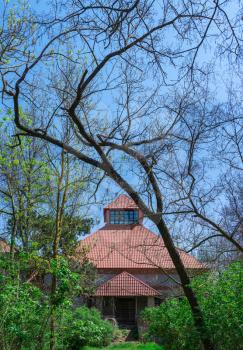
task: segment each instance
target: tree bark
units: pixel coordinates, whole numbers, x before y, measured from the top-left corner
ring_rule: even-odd
[[[17,221],[15,215],[13,215],[13,225],[11,234],[10,251],[10,256],[11,260],[14,260],[15,250],[15,244],[17,232]]]
[[[68,186],[69,170],[67,168],[67,181],[64,185],[64,190],[63,187],[63,182],[65,170],[65,159],[64,150],[62,150],[61,159],[61,171],[58,177],[57,186],[57,198],[56,221],[56,225],[54,238],[53,245],[53,259],[57,260],[58,256],[58,250],[61,237],[62,231],[63,218],[66,200]],[[55,297],[57,286],[57,278],[56,273],[52,273],[51,297],[51,305],[50,328],[50,350],[56,350],[56,329],[55,306]],[[64,194],[62,196],[62,189]]]
[[[57,284],[57,279],[55,274],[52,275],[51,295],[51,305],[50,324],[50,350],[55,350],[56,348],[56,326],[55,309],[55,305],[54,300]]]

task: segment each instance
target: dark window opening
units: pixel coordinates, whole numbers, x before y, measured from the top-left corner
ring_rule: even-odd
[[[110,210],[110,223],[113,224],[133,224],[138,223],[138,210]]]
[[[160,304],[164,301],[160,298],[156,298],[155,296],[155,306],[160,306]]]

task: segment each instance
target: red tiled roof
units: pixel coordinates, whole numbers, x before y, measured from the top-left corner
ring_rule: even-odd
[[[125,271],[117,275],[98,287],[96,291],[95,296],[155,296],[160,294],[160,293],[139,279]]]
[[[80,242],[76,250],[77,253],[83,251],[84,246],[88,252],[86,257],[99,269],[152,269],[156,268],[169,269],[175,269],[174,265],[165,246],[162,238],[149,230],[142,225],[105,225],[104,227],[89,236]],[[187,269],[205,269],[205,265],[199,262],[197,259],[183,251],[178,249],[179,253],[184,264]],[[78,259],[78,253],[76,257]]]
[[[123,195],[118,196],[114,201],[107,205],[104,209],[134,209],[134,208],[138,209],[138,207],[134,201],[126,195],[122,194]]]
[[[0,253],[6,253],[10,252],[10,248],[9,244],[7,244],[4,240],[0,239]]]

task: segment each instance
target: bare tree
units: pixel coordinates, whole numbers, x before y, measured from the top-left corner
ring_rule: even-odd
[[[171,150],[166,167],[164,162],[156,165],[158,171],[161,165],[161,181],[167,182],[173,196],[167,195],[168,199],[164,214],[175,219],[179,216],[184,220],[189,218],[192,224],[197,224],[204,229],[206,235],[199,234],[200,240],[196,242],[190,250],[198,247],[209,239],[219,237],[226,239],[231,245],[235,249],[242,253],[242,241],[239,234],[239,228],[242,224],[242,209],[240,203],[240,195],[241,191],[240,180],[242,176],[240,153],[237,160],[237,152],[241,148],[240,141],[240,124],[242,124],[242,116],[239,112],[241,103],[238,104],[238,112],[234,113],[233,109],[229,112],[230,104],[212,103],[212,96],[202,88],[202,83],[199,91],[193,90],[193,97],[185,103],[185,94],[174,96],[167,107],[171,115],[181,116],[176,127],[176,132],[168,140]],[[225,140],[225,134],[235,129],[236,123],[238,127],[238,145],[234,150],[235,140]],[[222,144],[229,149],[227,156],[227,164],[225,164],[225,157],[222,157]],[[231,215],[225,215],[230,208]],[[228,145],[232,141],[234,146]]]
[[[170,115],[161,116],[164,111],[160,99],[163,86],[188,84],[188,89],[195,88],[195,73],[202,70],[198,58],[205,43],[213,35],[217,42],[217,48],[220,55],[227,53],[231,58],[238,58],[240,40],[237,27],[227,12],[229,5],[218,1],[187,2],[168,1],[162,2],[135,1],[130,4],[125,1],[101,2],[64,1],[54,5],[50,15],[32,18],[29,23],[36,26],[26,40],[21,56],[1,68],[2,88],[6,104],[12,100],[16,124],[20,131],[18,135],[36,137],[49,142],[97,169],[110,178],[130,196],[144,213],[157,227],[162,237],[177,271],[185,294],[191,307],[195,325],[200,335],[203,349],[215,349],[206,329],[197,298],[190,285],[190,280],[174,244],[170,231],[166,222],[164,185],[160,180],[156,166],[164,154],[171,154],[169,136],[177,133],[176,127],[183,116],[180,107],[172,119]],[[191,135],[187,166],[187,176],[192,180],[186,197],[194,207],[192,192],[194,185],[191,160],[198,134],[197,128]],[[67,142],[58,136],[59,124],[65,119],[73,130],[74,136]],[[32,107],[35,106],[35,123],[26,123],[21,115],[21,105],[25,106],[28,115],[33,117]],[[110,106],[111,114],[109,118],[102,111],[101,100]],[[200,217],[203,213],[195,206],[194,212]],[[138,176],[138,183],[133,182],[134,171]],[[48,99],[48,103],[42,103]]]

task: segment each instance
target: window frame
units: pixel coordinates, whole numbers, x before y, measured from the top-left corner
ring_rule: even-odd
[[[136,209],[127,209],[129,210],[123,209],[110,209],[109,214],[109,223],[112,224],[122,225],[137,224],[139,223],[139,219],[138,210]]]

